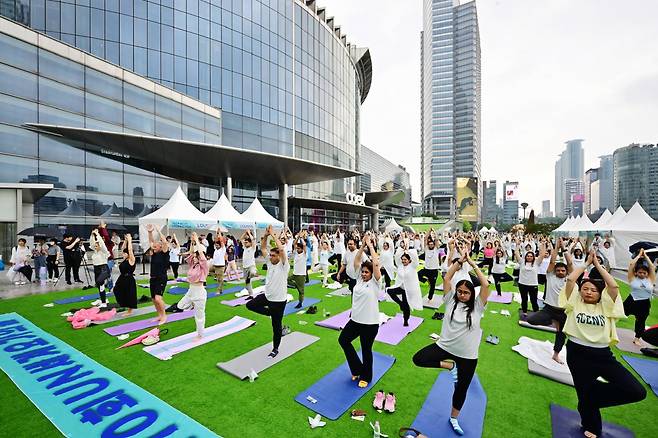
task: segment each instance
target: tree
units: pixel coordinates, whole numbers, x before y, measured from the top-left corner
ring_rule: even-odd
[[[472,229],[472,225],[468,220],[464,220],[463,223],[463,231],[466,232],[470,232]]]
[[[534,225],[535,223],[535,218],[534,209],[531,209],[531,211],[528,218],[528,225]]]

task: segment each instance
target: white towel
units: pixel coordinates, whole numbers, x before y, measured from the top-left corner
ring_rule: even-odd
[[[560,364],[552,360],[553,350],[553,344],[549,341],[541,341],[523,336],[518,339],[518,344],[511,349],[525,357],[553,371],[564,373],[570,375],[570,371],[566,363],[566,350],[564,349],[560,352],[559,357],[565,364]]]

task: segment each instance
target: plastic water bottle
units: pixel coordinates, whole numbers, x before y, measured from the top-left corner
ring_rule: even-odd
[[[41,286],[45,286],[46,284],[47,274],[47,268],[42,266],[39,271],[40,284]]]

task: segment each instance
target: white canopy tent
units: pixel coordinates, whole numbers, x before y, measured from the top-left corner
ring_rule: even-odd
[[[389,218],[384,225],[384,231],[388,233],[395,232],[395,233],[399,233],[403,231],[403,227],[398,224],[394,218]]]
[[[595,231],[602,230],[600,229],[605,229],[606,224],[607,224],[612,216],[612,214],[607,208],[593,225],[592,228]]]
[[[570,235],[576,237],[582,232],[591,231],[593,224],[587,215],[582,215],[576,219],[571,228],[569,232]]]
[[[484,226],[479,230],[479,234],[483,235],[489,232],[489,228],[488,230],[486,226]]]
[[[253,222],[257,230],[267,228],[268,225],[272,225],[273,229],[279,231],[284,228],[284,223],[273,217],[266,211],[257,198],[255,198],[247,209],[241,215],[244,220]]]
[[[576,219],[572,217],[568,217],[560,226],[553,231],[553,232],[558,233],[565,233],[569,231],[571,227],[575,220]]]
[[[139,227],[140,244],[144,250],[149,247],[148,234],[146,228],[146,224],[152,224],[165,233],[171,233],[170,229],[193,230],[207,230],[216,229],[217,225],[217,221],[209,218],[195,207],[188,199],[179,186],[167,202],[157,210],[138,219]]]
[[[606,229],[610,229],[623,220],[626,215],[626,212],[620,205],[615,211],[609,220],[606,224]]]
[[[637,201],[622,218],[614,222],[609,222],[607,228],[611,233],[614,240],[615,261],[617,269],[626,269],[630,262],[631,255],[628,248],[635,243],[642,241],[658,243],[658,223],[649,216]]]
[[[498,234],[498,232],[493,226],[489,229],[489,233],[494,234]]]
[[[225,194],[222,194],[214,206],[204,214],[209,219],[218,222],[220,226],[227,230],[241,230],[254,229],[255,225],[254,221],[246,219],[232,206]]]

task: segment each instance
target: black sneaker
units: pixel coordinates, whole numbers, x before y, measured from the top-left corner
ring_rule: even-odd
[[[291,333],[291,331],[289,327],[287,326],[283,326],[281,335],[282,337],[287,335]],[[278,349],[277,352],[278,354]]]
[[[300,309],[302,306],[303,305],[302,302],[299,302],[295,307],[296,309]]]
[[[248,296],[244,299],[247,301],[253,300],[255,298],[252,296]]]
[[[269,355],[268,356],[268,357],[273,358],[277,356],[279,352],[277,349],[273,349]]]
[[[308,308],[306,312],[308,314],[317,314],[317,306],[313,305]]]
[[[433,320],[442,320],[444,317],[444,313],[440,312],[435,312],[435,313],[432,317]]]

